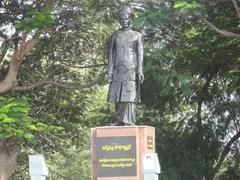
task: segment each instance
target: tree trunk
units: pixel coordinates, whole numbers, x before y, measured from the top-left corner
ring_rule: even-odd
[[[6,92],[10,90],[14,87],[17,86],[17,77],[18,71],[22,62],[24,57],[34,48],[37,43],[40,36],[42,32],[40,31],[36,33],[36,34],[32,39],[27,41],[27,38],[28,34],[23,33],[23,35],[21,43],[19,47],[14,54],[11,59],[11,63],[10,64],[8,73],[5,78],[1,83],[0,81],[0,94]],[[45,8],[49,8],[53,6],[53,4],[58,0],[46,0],[44,9]]]
[[[15,56],[13,56],[11,62],[11,63],[9,67],[8,73],[5,78],[1,83],[0,81],[0,93],[2,93],[8,91],[13,87],[17,85],[17,75],[19,67],[21,63],[21,60],[17,60],[19,59]]]
[[[8,179],[15,170],[17,165],[17,153],[16,138],[14,137],[10,138],[9,138],[2,140],[0,140],[0,180],[8,180]]]
[[[34,48],[38,41],[39,36],[43,32],[39,31],[31,40],[27,41],[27,34],[23,33],[23,35],[21,43],[18,49],[16,50],[11,59],[8,72],[4,79],[0,84],[0,94],[1,94],[10,90],[14,87],[17,86],[17,75],[21,64],[25,56]],[[17,149],[16,140],[15,136],[10,138],[0,140],[0,180],[8,180],[8,179],[15,170],[17,166]],[[47,8],[52,7],[56,0],[46,0],[45,4],[45,8]]]
[[[17,86],[17,75],[21,64],[24,58],[34,47],[38,41],[38,39],[40,35],[40,33],[37,33],[34,38],[30,39],[32,40],[27,41],[27,34],[24,34],[23,37],[20,47],[18,48],[12,57],[8,72],[6,76],[2,82],[0,82],[0,94],[6,92],[10,90],[15,86]]]

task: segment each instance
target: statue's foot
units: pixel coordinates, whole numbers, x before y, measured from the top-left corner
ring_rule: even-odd
[[[135,124],[133,123],[124,123],[124,126],[135,126]]]
[[[120,122],[116,121],[116,122],[109,124],[112,126],[135,126],[135,124],[133,123]]]
[[[123,122],[119,122],[117,121],[113,123],[112,122],[111,126],[125,126],[125,123]]]
[[[109,125],[111,126],[119,126],[119,123],[118,122],[114,122]]]

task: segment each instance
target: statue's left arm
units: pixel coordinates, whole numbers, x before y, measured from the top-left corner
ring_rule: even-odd
[[[138,78],[140,81],[142,83],[144,79],[143,70],[143,61],[144,51],[143,42],[142,35],[143,34],[139,33],[137,41],[137,64],[138,62],[137,67],[137,72]]]

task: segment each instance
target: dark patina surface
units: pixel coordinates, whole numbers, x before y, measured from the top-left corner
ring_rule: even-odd
[[[110,82],[110,86],[108,96],[108,102],[116,102],[116,107],[117,119],[115,125],[134,125],[136,120],[135,109],[135,103],[140,101],[140,83],[143,82],[144,77],[143,74],[143,49],[142,36],[140,32],[131,29],[131,22],[133,15],[131,8],[127,6],[124,6],[119,9],[118,13],[119,23],[121,24],[122,28],[118,30],[113,33],[110,41],[108,53],[108,78]]]

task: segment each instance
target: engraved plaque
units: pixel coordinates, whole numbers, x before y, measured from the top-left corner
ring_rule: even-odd
[[[96,138],[97,168],[97,177],[114,177],[131,176],[135,176],[137,175],[136,164],[137,159],[136,158],[136,136],[122,136],[120,137],[98,137]]]

